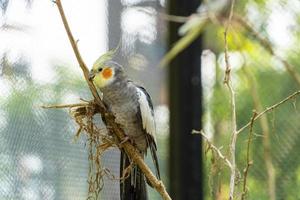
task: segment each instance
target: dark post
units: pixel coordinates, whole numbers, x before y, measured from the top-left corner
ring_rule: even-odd
[[[108,1],[108,45],[109,49],[111,49],[116,48],[122,35],[121,26],[121,16],[123,8],[123,7],[120,0],[115,0],[111,1]]]
[[[170,112],[170,179],[170,193],[173,200],[198,200],[203,199],[202,168],[201,139],[201,135],[191,135],[192,129],[201,130],[201,75],[200,66],[201,44],[201,39],[199,38],[173,60],[169,66]],[[196,10],[200,3],[200,0],[191,0],[187,1],[179,0],[169,0],[169,13],[173,15],[184,16],[188,16]],[[169,24],[169,49],[179,39],[178,32],[180,24],[172,23]]]

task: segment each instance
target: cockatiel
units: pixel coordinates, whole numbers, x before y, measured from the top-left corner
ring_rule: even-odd
[[[89,78],[93,81],[94,85],[103,93],[103,101],[107,108],[114,114],[116,123],[120,125],[129,139],[138,150],[143,158],[146,154],[149,147],[151,154],[155,168],[157,177],[160,179],[160,175],[158,161],[156,153],[157,149],[155,133],[155,125],[152,101],[149,95],[145,89],[129,80],[124,71],[123,67],[113,60],[113,51],[111,51],[99,58],[94,64],[90,72]],[[134,164],[129,177],[120,182],[120,192],[121,200],[143,200],[148,199],[145,176],[141,171],[138,166]],[[129,166],[131,162],[125,152],[121,150],[120,173],[122,175],[124,169]]]

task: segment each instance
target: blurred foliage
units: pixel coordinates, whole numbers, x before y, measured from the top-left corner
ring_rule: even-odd
[[[232,66],[231,74],[236,95],[237,110],[237,123],[238,129],[249,122],[256,104],[254,98],[254,90],[259,96],[258,101],[264,109],[278,102],[299,89],[299,85],[291,75],[299,73],[300,67],[299,55],[300,2],[294,0],[290,1],[280,0],[276,1],[268,0],[257,0],[255,1],[235,1],[234,14],[242,17],[250,26],[246,26],[234,17],[231,23],[227,39],[228,43],[230,62]],[[270,178],[270,169],[266,165],[267,160],[271,162],[275,170],[275,189],[274,193],[276,199],[300,199],[299,186],[300,145],[299,100],[295,98],[267,114],[268,135],[258,119],[254,125],[254,138],[252,142],[250,155],[253,163],[250,168],[247,182],[248,186],[247,199],[271,199]],[[228,156],[231,130],[231,117],[229,93],[223,82],[225,65],[224,60],[224,27],[227,22],[231,1],[205,1],[182,27],[189,27],[185,34],[174,46],[163,60],[163,64],[167,64],[172,59],[202,33],[204,37],[204,46],[215,54],[217,59],[213,61],[216,65],[214,70],[208,69],[214,67],[208,63],[202,62],[203,83],[205,88],[204,99],[204,127],[211,127],[206,130],[212,136],[214,144],[218,147],[223,147],[222,152]],[[228,199],[230,171],[223,163],[210,153],[207,153],[205,163],[207,173],[206,199]],[[243,171],[246,166],[246,149],[249,129],[239,135],[236,148],[237,165],[239,170],[236,189],[236,197],[241,196],[243,177]],[[284,61],[292,66],[293,73],[288,73]],[[206,84],[206,78],[212,76],[216,77],[212,83]],[[214,9],[217,2],[224,3],[223,8]],[[282,27],[282,31],[278,29],[273,30],[275,24]],[[281,42],[283,35],[288,39],[286,43]],[[190,35],[199,30],[196,37]],[[198,23],[192,20],[198,17]],[[254,82],[249,81],[254,77]],[[273,20],[275,15],[277,21]],[[286,19],[286,15],[291,16]],[[276,35],[276,31],[281,32]]]
[[[269,140],[270,146],[271,161],[275,168],[275,191],[276,199],[299,199],[299,173],[300,157],[298,153],[300,149],[299,99],[295,98],[270,113],[266,115],[270,132],[270,135],[267,139],[258,119],[254,126],[255,136],[251,146],[251,157],[253,164],[250,168],[248,178],[248,190],[247,199],[271,199],[268,193],[268,170],[266,166],[266,147],[263,140]],[[255,76],[255,83],[260,102],[264,108],[273,105],[299,89],[299,85],[286,70],[282,62],[272,55],[262,45],[252,33],[240,24],[233,21],[229,30],[228,39],[228,45],[232,67],[232,75],[234,87],[236,92],[237,114],[237,124],[239,128],[246,124],[250,119],[255,106],[251,90],[254,86],[249,80],[249,76]],[[256,1],[236,1],[234,10],[235,14],[243,15],[257,32],[271,45],[276,55],[279,55],[293,67],[296,73],[300,71],[298,55],[299,30],[299,18],[300,10],[294,9],[291,5],[300,6],[300,2],[258,0]],[[210,124],[214,143],[218,147],[223,146],[222,152],[227,156],[229,150],[228,145],[230,141],[231,122],[229,93],[223,83],[225,63],[223,62],[224,52],[224,25],[228,16],[228,8],[217,18],[222,20],[217,23],[210,22],[205,27],[201,27],[203,31],[205,47],[211,50],[217,57],[215,70],[216,78],[212,87],[207,90],[210,94],[204,94],[206,112],[210,112],[210,120],[205,116],[203,124]],[[227,199],[229,188],[229,170],[208,153],[206,161],[207,179],[206,199]],[[281,13],[289,12],[293,17],[293,27],[285,32],[292,42],[283,47],[270,36],[272,30],[268,28],[271,22],[271,18],[276,12]],[[240,195],[243,178],[243,170],[246,166],[246,148],[249,129],[239,135],[236,149],[237,163],[240,175],[237,180],[236,196]],[[278,9],[270,10],[271,6]],[[237,65],[233,60],[239,60]],[[202,66],[203,69],[212,66]],[[252,8],[256,12],[249,12]]]

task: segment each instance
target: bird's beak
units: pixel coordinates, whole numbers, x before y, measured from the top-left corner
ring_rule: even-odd
[[[91,70],[89,73],[89,80],[92,81],[95,76],[94,72]]]

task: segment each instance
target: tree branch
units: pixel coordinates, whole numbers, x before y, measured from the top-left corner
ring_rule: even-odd
[[[224,83],[228,88],[230,94],[231,104],[232,126],[231,141],[229,146],[230,150],[230,159],[231,167],[229,195],[229,199],[232,200],[234,199],[235,179],[236,177],[236,167],[235,150],[236,146],[237,134],[236,129],[237,131],[236,114],[236,113],[235,93],[232,86],[230,74],[231,70],[231,67],[229,61],[228,49],[227,36],[229,27],[231,23],[231,19],[232,19],[235,0],[231,0],[231,7],[227,23],[225,28],[224,35],[224,45],[225,51],[224,49],[226,67],[225,72]]]
[[[55,2],[57,6],[64,25],[66,31],[70,42],[78,62],[83,72],[86,81],[95,99],[95,103],[99,106],[100,113],[102,118],[106,121],[109,131],[113,133],[119,141],[124,141],[125,135],[123,131],[119,126],[119,125],[115,123],[115,118],[112,113],[108,112],[101,99],[93,83],[89,80],[88,75],[89,71],[83,60],[77,47],[77,45],[72,34],[69,26],[60,0],[56,0]],[[165,188],[164,184],[154,176],[149,167],[145,163],[135,148],[130,142],[127,141],[121,144],[123,148],[127,154],[139,167],[145,175],[147,179],[151,184],[161,195],[163,199],[167,200],[171,199]]]
[[[263,134],[264,160],[266,166],[268,177],[268,189],[269,199],[272,200],[276,200],[276,175],[274,166],[272,161],[271,150],[270,133],[267,116],[266,115],[262,115],[262,116],[259,120]],[[250,85],[251,85],[251,94],[253,101],[255,110],[260,111],[264,110],[263,109],[262,103],[258,94],[257,87],[257,83],[253,74],[245,65],[243,69],[245,72]],[[251,124],[250,127],[251,129]]]
[[[218,148],[213,144],[212,143],[209,139],[207,135],[202,131],[204,130],[199,131],[195,130],[192,130],[192,134],[200,134],[205,140],[209,146],[209,148],[217,154],[219,158],[221,158],[230,169],[232,168],[231,162],[224,156],[220,150],[220,148]]]
[[[45,109],[58,108],[58,109],[61,108],[70,108],[75,107],[86,106],[89,104],[87,103],[77,103],[73,104],[69,104],[55,105],[42,105],[41,107]]]
[[[250,159],[250,146],[252,139],[253,131],[254,119],[257,114],[256,111],[253,111],[253,115],[250,120],[250,129],[248,139],[247,147],[246,164],[246,168],[244,170],[243,188],[243,192],[241,198],[243,200],[245,199],[247,192],[247,178],[249,169],[253,162]]]
[[[266,113],[271,111],[275,109],[283,104],[288,101],[292,99],[300,94],[300,90],[298,91],[297,91],[287,97],[279,102],[267,108],[263,111],[258,114],[257,115],[254,119],[254,121],[255,121],[265,114]],[[241,134],[240,133],[251,125],[251,122],[249,122],[237,131],[237,134]]]

